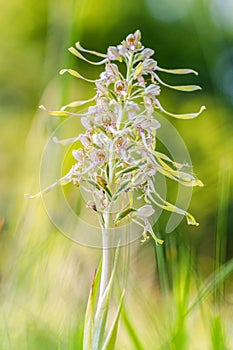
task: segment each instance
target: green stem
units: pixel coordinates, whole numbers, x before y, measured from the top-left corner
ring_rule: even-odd
[[[104,213],[104,225],[102,228],[102,268],[100,286],[99,302],[100,302],[102,298],[108,284],[111,275],[113,264],[114,249],[112,246],[112,239],[110,225],[109,218],[110,214],[111,213],[108,212]]]
[[[120,130],[121,129],[121,125],[123,114],[122,103],[121,105],[120,103],[119,108],[120,106],[119,111],[117,123],[117,129]]]
[[[133,63],[133,59],[134,55],[133,52],[131,52],[128,63],[127,68],[126,80],[129,84],[130,80],[130,76],[132,71]]]

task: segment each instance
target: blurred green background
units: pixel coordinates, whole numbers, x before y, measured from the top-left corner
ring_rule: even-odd
[[[195,258],[196,270],[202,279],[208,276],[217,265],[233,259],[233,204],[231,183],[233,140],[233,121],[232,117],[233,95],[233,2],[229,0],[126,0],[78,0],[6,1],[0,0],[0,114],[1,118],[0,159],[0,191],[1,195],[0,210],[0,294],[2,306],[0,317],[0,349],[60,349],[82,349],[78,343],[82,328],[81,324],[91,278],[100,258],[100,252],[94,249],[82,247],[67,240],[51,225],[40,200],[29,201],[23,198],[24,193],[35,193],[39,187],[39,172],[40,160],[47,138],[60,122],[59,118],[51,120],[44,113],[38,110],[38,105],[42,104],[55,109],[72,100],[92,96],[91,86],[67,76],[59,77],[59,70],[68,66],[78,70],[87,77],[98,76],[100,71],[74,58],[66,49],[79,40],[84,47],[106,53],[108,45],[117,45],[128,34],[141,29],[143,45],[155,49],[155,57],[161,66],[167,68],[190,67],[200,72],[198,77],[168,77],[167,81],[174,83],[194,83],[202,86],[203,91],[188,94],[162,89],[161,101],[168,109],[176,112],[197,111],[200,105],[205,104],[207,109],[198,119],[187,121],[171,120],[182,136],[190,152],[195,172],[205,184],[204,188],[194,190],[190,210],[201,224],[198,228],[187,227],[184,223],[175,232],[168,235],[166,239],[175,244],[172,250],[173,254],[168,263],[177,258],[177,242],[184,242]],[[141,334],[150,337],[144,310],[151,310],[146,298],[158,298],[159,284],[152,244],[141,245],[137,241],[131,246],[130,279],[129,285],[139,289],[134,299],[129,300],[129,305],[137,305],[137,299],[144,305],[140,308],[142,323],[138,322]],[[195,326],[191,349],[210,349],[211,334]],[[223,313],[222,322],[232,317],[233,290],[230,279],[227,285],[227,301],[222,302]],[[126,341],[121,349],[133,349]],[[228,322],[226,332],[233,331]],[[157,349],[150,344],[146,349]],[[144,293],[143,299],[138,298],[140,293]]]

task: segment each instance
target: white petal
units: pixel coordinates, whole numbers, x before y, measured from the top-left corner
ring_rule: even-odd
[[[136,215],[140,217],[149,217],[154,214],[155,211],[151,205],[145,205],[143,206],[137,210]]]

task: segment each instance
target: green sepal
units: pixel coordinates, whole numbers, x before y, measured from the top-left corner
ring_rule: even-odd
[[[118,188],[116,193],[114,194],[113,199],[114,200],[123,192],[127,189],[129,188],[129,183],[130,185],[131,180],[126,180],[128,181],[123,182],[119,188]]]
[[[106,167],[106,176],[109,181],[109,164],[107,164]]]
[[[118,226],[121,220],[127,216],[132,212],[138,211],[134,208],[128,208],[118,214],[115,219],[114,222],[115,226]]]
[[[139,166],[131,166],[133,167],[129,167],[118,172],[116,175],[118,177],[121,175],[132,172],[133,171],[139,169]]]
[[[87,179],[86,181],[98,190],[99,190],[100,192],[101,188],[97,183],[92,180]]]
[[[105,189],[104,189],[107,194],[109,199],[111,200],[112,199],[112,195],[110,190],[106,185]]]

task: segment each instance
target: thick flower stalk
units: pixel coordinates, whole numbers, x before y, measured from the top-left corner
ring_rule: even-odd
[[[86,206],[97,214],[102,231],[103,251],[102,271],[95,277],[99,282],[94,282],[90,294],[85,324],[84,349],[107,349],[116,330],[123,296],[112,329],[104,344],[103,337],[106,320],[106,312],[115,269],[113,265],[112,248],[111,233],[112,229],[127,220],[135,223],[142,227],[142,240],[147,240],[151,235],[157,244],[163,242],[153,230],[149,219],[154,213],[156,206],[168,211],[175,212],[186,217],[188,224],[198,225],[193,216],[184,210],[175,206],[160,195],[156,189],[156,173],[160,173],[169,178],[176,181],[185,186],[204,186],[192,173],[185,172],[186,164],[178,163],[156,149],[156,133],[161,124],[154,118],[154,111],[158,111],[175,118],[188,119],[197,117],[205,108],[203,105],[197,113],[175,114],[167,111],[160,102],[159,98],[162,86],[181,91],[192,91],[199,90],[200,86],[192,85],[172,86],[164,82],[159,76],[160,72],[175,74],[197,74],[193,69],[162,69],[153,58],[154,50],[142,47],[141,34],[138,29],[134,34],[130,34],[119,46],[109,46],[106,54],[84,49],[79,42],[68,50],[80,59],[94,65],[104,65],[104,70],[96,80],[85,78],[73,69],[62,69],[60,74],[68,73],[77,78],[95,84],[95,95],[88,100],[71,102],[57,111],[47,111],[50,116],[73,117],[79,117],[86,131],[76,137],[64,140],[53,139],[55,142],[65,145],[80,141],[82,145],[79,149],[73,151],[74,163],[69,172],[59,180],[33,197],[38,196],[59,184],[63,185],[71,182],[82,190],[88,192],[90,199]],[[86,53],[99,57],[101,61],[91,61],[85,57]],[[99,285],[98,302],[95,306],[94,298],[96,285]],[[80,106],[89,105],[84,113],[78,111]],[[93,308],[97,309],[93,317]],[[70,110],[76,108],[75,112]],[[44,106],[40,107],[45,110]]]

